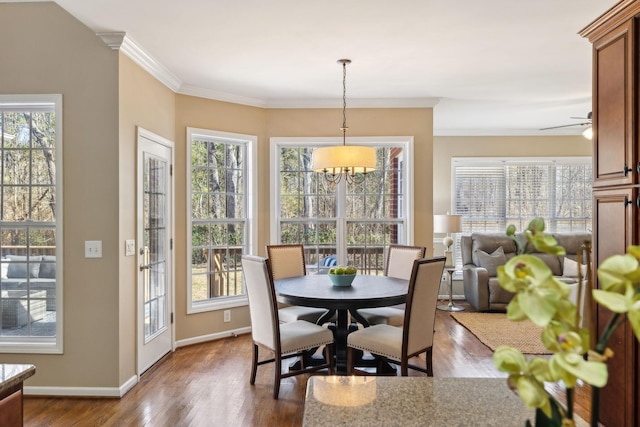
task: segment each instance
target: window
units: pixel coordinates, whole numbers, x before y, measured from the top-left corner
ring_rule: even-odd
[[[312,171],[311,159],[314,148],[342,142],[337,140],[320,140],[304,138],[271,138],[272,197],[275,215],[272,216],[272,242],[283,243],[302,243],[304,247],[308,273],[325,273],[332,264],[352,264],[365,274],[381,274],[384,270],[384,253],[390,243],[409,244],[412,225],[405,213],[410,211],[408,192],[410,172],[406,166],[411,164],[412,138],[361,138],[356,144],[374,146],[377,151],[377,170],[367,175],[365,182],[350,185],[343,181],[336,185],[328,183],[323,176]]]
[[[0,156],[1,160],[0,205],[1,292],[0,297],[0,352],[31,353],[62,353],[62,346],[61,303],[62,263],[62,208],[61,204],[62,100],[61,95],[0,95]]]
[[[252,223],[256,204],[253,199],[255,184],[254,163],[253,155],[257,138],[253,136],[226,133],[200,129],[187,128],[188,152],[187,163],[189,167],[187,182],[190,201],[188,205],[187,222],[188,249],[190,270],[188,277],[188,312],[195,312],[247,304],[246,293],[242,281],[241,257],[243,253],[255,253],[255,227]]]
[[[452,159],[452,167],[454,191],[453,200],[455,213],[463,216],[463,234],[470,234],[477,231],[504,232],[508,224],[514,224],[518,231],[524,230],[533,217],[544,217],[547,231],[558,232],[580,230],[590,230],[592,213],[592,158],[560,158],[556,159],[540,158],[525,159],[515,158],[494,159],[474,158]],[[460,266],[460,253],[456,250],[456,265]]]

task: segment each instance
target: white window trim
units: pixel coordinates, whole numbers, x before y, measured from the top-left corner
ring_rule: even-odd
[[[32,111],[37,111],[39,104],[43,106],[53,104],[56,118],[55,130],[56,134],[56,214],[56,332],[55,338],[35,337],[0,337],[0,353],[62,354],[64,341],[63,330],[63,282],[64,284],[63,257],[64,250],[63,241],[63,226],[64,222],[63,215],[63,175],[63,98],[61,94],[25,94],[23,95],[0,95],[0,102],[3,110],[14,110],[23,106]]]
[[[275,207],[280,205],[280,195],[277,186],[279,182],[279,157],[280,147],[287,147],[304,145],[321,146],[342,145],[343,141],[341,137],[271,137],[270,142],[270,200],[272,204],[270,210],[270,242],[274,243],[279,242],[280,230],[279,216],[275,214]],[[406,217],[405,240],[407,245],[413,245],[414,235],[414,138],[410,136],[394,136],[390,137],[346,137],[346,145],[364,145],[374,147],[381,147],[402,145],[406,160],[406,165],[411,167],[405,168],[407,174],[406,179],[403,183],[403,191],[407,196],[405,200]]]
[[[187,198],[191,198],[191,153],[190,146],[193,135],[202,135],[208,138],[215,138],[246,143],[246,170],[245,179],[247,183],[247,208],[246,213],[249,241],[247,246],[250,250],[250,254],[257,254],[258,231],[257,218],[257,207],[258,203],[257,194],[257,136],[244,134],[224,132],[205,129],[188,127],[186,132],[187,152],[187,158],[186,162],[187,168],[186,190]],[[192,314],[249,305],[247,295],[220,298],[194,302],[191,297],[191,267],[192,238],[191,203],[189,199],[186,204],[187,208],[186,234],[187,240],[186,260],[187,306],[187,314]]]

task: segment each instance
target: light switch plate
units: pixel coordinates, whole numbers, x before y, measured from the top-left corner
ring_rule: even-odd
[[[135,254],[135,240],[131,239],[127,239],[125,242],[125,256],[134,256]]]
[[[102,241],[85,241],[85,258],[102,258]]]

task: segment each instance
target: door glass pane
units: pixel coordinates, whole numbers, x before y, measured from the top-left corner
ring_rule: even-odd
[[[144,293],[144,332],[146,341],[163,330],[167,327],[167,317],[166,298],[167,284],[165,272],[166,262],[166,242],[164,238],[166,232],[165,209],[167,173],[168,169],[166,162],[146,155],[144,165],[144,234],[144,275],[143,279]]]

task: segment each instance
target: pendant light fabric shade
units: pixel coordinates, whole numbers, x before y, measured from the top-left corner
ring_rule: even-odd
[[[337,174],[347,173],[351,175],[358,173],[367,173],[376,169],[376,151],[373,147],[359,146],[344,146],[335,146],[319,148],[313,151],[313,168],[315,172],[326,173],[334,175]]]

